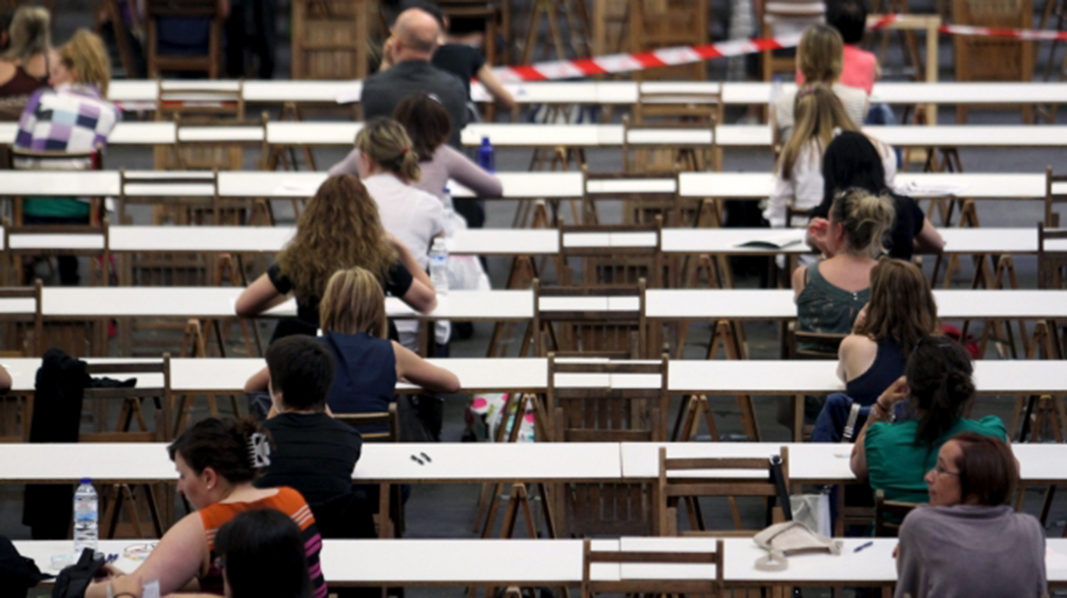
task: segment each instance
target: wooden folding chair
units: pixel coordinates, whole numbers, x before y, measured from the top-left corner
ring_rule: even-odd
[[[41,282],[38,278],[33,287],[0,287],[0,357],[38,357],[42,354],[43,322],[41,311]],[[23,396],[19,393],[10,391],[0,394],[0,442],[24,442],[28,440],[32,402],[28,396]]]
[[[657,123],[686,124],[693,128],[708,127],[713,129],[724,121],[724,106],[720,92],[706,92],[672,91],[672,83],[639,83],[637,101],[633,109],[633,125],[651,126]],[[709,170],[722,170],[722,150],[713,141],[712,147],[703,151],[684,150],[673,155],[662,155],[652,162],[660,168],[671,172],[679,162],[682,170],[704,171]]]
[[[719,163],[716,159],[718,148],[716,136],[717,123],[665,122],[655,122],[646,124],[633,123],[627,115],[623,116],[623,151],[623,173],[647,172],[672,173],[676,171],[705,171],[716,170]]]
[[[361,413],[333,413],[334,419],[348,424],[361,433],[364,442],[387,443],[399,442],[399,423],[397,403],[392,402],[387,412]],[[404,513],[400,486],[387,483],[380,484],[377,526],[380,538],[394,538],[402,536],[404,529]],[[379,430],[384,426],[385,430]]]
[[[745,530],[736,497],[755,497],[764,499],[766,506],[766,525],[792,520],[791,506],[788,501],[789,491],[789,470],[788,447],[783,446],[779,455],[770,458],[668,458],[666,446],[659,449],[660,468],[656,495],[657,531],[660,536],[705,535],[751,537],[761,530]],[[735,530],[709,530],[700,502],[700,498],[727,498],[734,523]],[[678,529],[679,504],[684,502],[689,525],[689,530]]]
[[[556,442],[656,442],[665,440],[669,397],[667,389],[668,362],[664,355],[658,361],[628,362],[569,362],[550,353],[548,371],[549,377],[545,408],[553,415],[552,440]],[[650,486],[634,483],[611,483],[603,484],[579,483],[559,486],[556,492],[556,512],[561,514],[561,526],[570,534],[646,535],[654,529],[650,504]],[[579,376],[602,377],[607,381],[602,385],[577,387],[559,383],[562,376]],[[659,387],[633,384],[629,381],[658,375]]]
[[[626,551],[593,551],[591,539],[585,538],[583,550],[583,574],[580,598],[592,598],[599,594],[626,595],[695,595],[717,597],[723,596],[724,580],[724,544],[722,539],[717,541],[715,551],[687,552],[664,551],[648,552]],[[639,571],[650,571],[656,564],[673,570],[680,565],[692,565],[694,569],[701,566],[714,566],[714,574],[707,572],[701,575],[687,574],[671,578],[662,574],[642,576]],[[592,574],[593,566],[598,565],[619,565],[621,572],[619,581],[596,580]]]
[[[583,177],[581,202],[582,214],[574,220],[588,226],[601,225],[596,204],[605,201],[623,201],[623,223],[651,225],[658,216],[667,226],[683,226],[692,221],[695,204],[679,197],[678,172],[665,173],[661,172],[619,173],[589,172],[587,166],[582,166]]]
[[[260,157],[254,169],[264,170],[270,155],[267,133],[268,114],[263,111],[258,119],[240,120],[221,119],[213,117],[189,116],[179,113],[173,115],[176,131],[176,142],[171,146],[157,146],[156,170],[212,170],[218,168],[230,171],[244,171],[244,147],[259,147]],[[214,127],[220,127],[218,134],[209,130]]]
[[[886,500],[884,490],[878,489],[875,495],[874,524],[874,537],[897,537],[901,524],[905,518],[918,504],[899,501],[892,501]]]
[[[594,287],[633,286],[645,278],[651,288],[663,288],[673,281],[671,272],[667,269],[661,248],[662,228],[662,216],[656,215],[647,223],[616,225],[573,225],[559,224],[560,238],[560,249],[556,260],[557,276],[560,286],[587,286]]]
[[[244,81],[241,79],[233,83],[232,88],[215,85],[198,84],[194,81],[157,81],[157,120],[173,120],[174,115],[229,118],[239,122],[245,119],[246,102],[244,96]]]
[[[956,80],[961,82],[972,81],[1001,81],[1032,82],[1034,77],[1035,57],[1032,41],[999,37],[975,36],[954,36],[953,41]],[[952,0],[952,20],[954,24],[980,27],[1029,29],[1033,27],[1032,0]],[[957,105],[957,120],[959,124],[966,124],[971,107],[965,104]],[[1025,103],[1021,108],[1023,123],[1033,123],[1033,106]],[[1000,107],[1011,110],[1021,109],[1016,105]],[[983,105],[984,110],[995,106]]]
[[[1067,189],[1067,175],[1062,174],[1058,175],[1054,173],[1051,165],[1046,167],[1046,172],[1044,226],[1050,228],[1058,228],[1060,225],[1060,216],[1055,210],[1057,204],[1063,203],[1067,203],[1067,192],[1056,193],[1054,189],[1061,184],[1065,184],[1063,188]]]
[[[292,5],[291,53],[293,80],[343,80],[364,79],[369,75],[370,55],[369,49],[376,39],[382,37],[378,25],[379,19],[375,16],[376,4],[370,0],[293,0]]]
[[[597,287],[541,287],[539,279],[534,281],[534,297],[536,306],[532,328],[533,340],[539,356],[545,356],[552,352],[560,356],[593,356],[610,358],[641,359],[656,353],[649,348],[648,328],[643,309],[645,281],[641,279],[637,286]],[[588,301],[598,302],[604,298],[608,304],[602,309],[569,309],[569,304],[580,305]],[[616,303],[618,307],[612,308],[610,303]]]
[[[786,32],[801,32],[812,25],[824,22],[826,7],[825,2],[805,0],[779,0],[775,1],[757,0],[755,7],[757,21],[762,25],[761,36],[765,38],[779,37]],[[775,56],[773,50],[765,49],[762,53],[762,75],[764,81],[771,81],[776,73],[788,73],[788,81],[796,71],[796,59],[792,56]]]
[[[146,0],[145,11],[147,26],[146,38],[148,79],[160,78],[163,72],[197,72],[205,74],[209,79],[218,79],[221,73],[223,28],[224,22],[217,0]],[[160,55],[159,50],[159,18],[196,19],[210,19],[210,25],[207,55]]]
[[[74,170],[79,171],[100,170],[103,160],[103,150],[98,147],[92,150],[81,152],[72,152],[49,150],[32,150],[20,148],[10,148],[8,155],[10,159],[9,168],[16,170]],[[94,197],[89,199],[90,209],[90,223],[97,223],[103,218],[102,199]],[[12,197],[12,223],[18,225],[23,223],[23,197]]]
[[[88,409],[93,413],[97,431],[79,434],[80,442],[140,443],[165,441],[173,438],[168,434],[173,406],[171,393],[170,354],[164,354],[162,360],[150,362],[128,362],[88,363],[85,372],[91,376],[141,374],[161,377],[161,383],[117,388],[89,387],[84,390],[84,401],[90,404]],[[124,505],[129,504],[128,513],[135,537],[141,538],[162,536],[170,509],[164,505],[162,511],[156,497],[161,492],[166,498],[169,484],[145,484],[119,483],[111,486],[102,493],[106,505],[101,521],[106,532],[104,537],[115,538]],[[143,411],[147,400],[155,407],[154,425],[150,427]],[[146,506],[154,529],[146,533],[141,521],[141,510]],[[116,425],[112,427],[111,406],[120,404]],[[138,504],[137,492],[143,492],[141,500],[145,502],[144,507]]]
[[[3,239],[8,259],[9,279],[16,285],[30,284],[25,278],[23,259],[30,258],[63,256],[89,256],[90,284],[96,286],[105,286],[109,283],[110,262],[108,222],[106,218],[101,223],[84,225],[49,224],[15,225],[5,218],[3,229]],[[69,243],[72,237],[77,237],[76,243]]]
[[[684,46],[698,46],[707,44],[711,40],[708,28],[709,18],[709,3],[701,0],[629,0],[629,26],[630,52],[649,52],[665,48]],[[652,79],[701,81],[707,78],[707,65],[701,60],[690,64],[634,71],[632,77],[636,81]]]

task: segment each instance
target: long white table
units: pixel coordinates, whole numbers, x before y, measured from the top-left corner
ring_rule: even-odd
[[[529,586],[578,585],[582,580],[583,544],[581,540],[429,540],[407,539],[399,540],[324,540],[320,556],[324,578],[331,587],[367,585],[428,586],[506,585]],[[896,581],[896,562],[892,555],[897,539],[845,538],[841,555],[815,554],[789,557],[789,568],[779,572],[758,571],[753,564],[766,553],[749,538],[724,538],[724,580],[731,585],[888,585]],[[601,582],[625,579],[713,579],[717,573],[713,565],[597,563],[591,566],[590,577]],[[709,552],[715,550],[715,538],[650,538],[626,537],[616,540],[593,540],[593,551]],[[71,541],[14,541],[14,545],[21,555],[33,559],[42,572],[59,573],[52,565],[52,558],[71,554]],[[1046,540],[1046,573],[1049,583],[1062,586],[1067,580],[1067,539]],[[126,573],[132,572],[140,563],[123,557],[125,548],[145,544],[134,540],[101,540],[99,551],[121,555],[115,566]],[[872,541],[871,547],[855,553],[856,546]]]
[[[723,103],[733,105],[757,105],[769,102],[771,83],[726,82],[582,82],[540,82],[510,83],[504,85],[519,104],[564,103],[618,105],[637,103],[639,87],[646,92],[673,93],[721,93]],[[899,105],[922,104],[962,105],[990,104],[1067,103],[1067,83],[962,83],[952,82],[930,83],[876,82],[871,97],[872,103],[886,103]],[[248,103],[262,104],[299,103],[334,104],[360,101],[362,81],[250,81],[244,81],[243,98]],[[114,80],[109,87],[108,98],[113,101],[138,104],[155,103],[157,99],[157,82],[150,80]],[[164,85],[168,92],[185,89],[237,91],[237,81],[188,81],[166,80]],[[491,97],[480,83],[472,81],[471,94],[474,101],[487,102]],[[793,83],[785,83],[782,90],[787,92],[796,89]]]
[[[768,395],[827,394],[844,391],[844,383],[837,377],[837,361],[719,360],[673,360],[669,362],[668,391],[675,394],[740,395]],[[547,387],[547,360],[543,358],[484,358],[454,359],[429,360],[456,373],[465,392],[502,392],[513,391],[544,392]],[[1040,360],[982,360],[974,362],[977,391],[981,394],[1059,394],[1067,392],[1067,368],[1064,361]],[[190,394],[200,393],[241,394],[248,377],[265,367],[265,361],[255,358],[180,358],[171,360],[172,389],[175,393]],[[576,374],[557,374],[556,382],[559,387],[596,387],[622,389],[647,389],[660,387],[660,378],[653,374]],[[1,358],[0,363],[12,374],[14,393],[31,393],[40,360],[33,358]],[[145,385],[159,385],[161,380],[148,376],[113,374],[112,377],[142,377]],[[93,362],[132,361],[120,358],[89,359]],[[415,390],[411,385],[398,385],[399,390]]]
[[[294,234],[295,227],[151,226],[112,226],[108,228],[107,248],[111,253],[132,252],[203,252],[278,253]],[[447,240],[450,253],[457,255],[557,255],[563,247],[630,247],[655,245],[655,235],[650,233],[600,233],[572,232],[561,235],[559,229],[463,229]],[[664,253],[731,255],[806,254],[813,251],[803,242],[805,229],[683,228],[667,228],[662,231],[660,246]],[[951,227],[938,230],[946,244],[944,254],[1036,255],[1038,247],[1036,228],[965,228]],[[10,240],[10,248],[21,250],[52,249],[103,250],[105,243],[103,231],[97,234],[13,234]],[[793,243],[780,248],[745,245],[751,241],[768,240]],[[1047,248],[1058,251],[1067,250],[1067,240],[1052,240]],[[0,226],[0,240],[4,230]]]

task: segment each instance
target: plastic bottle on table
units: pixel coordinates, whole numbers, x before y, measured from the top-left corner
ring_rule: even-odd
[[[74,529],[73,534],[75,555],[80,556],[84,548],[89,548],[96,551],[98,547],[98,496],[89,478],[84,478],[81,482],[74,495]]]
[[[478,152],[478,162],[481,167],[490,173],[495,173],[495,158],[493,146],[492,146],[488,137],[483,137]]]
[[[447,295],[449,286],[448,279],[448,258],[449,256],[444,237],[438,237],[434,239],[429,256],[429,265],[431,281],[438,295]]]

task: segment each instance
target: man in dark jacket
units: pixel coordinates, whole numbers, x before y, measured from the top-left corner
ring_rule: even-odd
[[[467,123],[466,103],[467,99],[466,89],[456,76],[432,66],[430,61],[438,45],[440,30],[436,19],[429,13],[418,8],[411,8],[402,12],[397,18],[392,35],[386,42],[383,49],[383,63],[379,72],[367,78],[363,84],[361,98],[365,118],[369,119],[380,116],[391,117],[397,105],[408,96],[420,92],[430,93],[438,99],[449,113],[453,125],[449,144],[460,150],[460,131]]]

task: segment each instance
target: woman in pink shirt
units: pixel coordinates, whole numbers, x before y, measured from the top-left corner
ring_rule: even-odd
[[[858,44],[862,41],[866,27],[867,10],[863,4],[857,0],[839,0],[829,4],[826,17],[828,24],[840,33],[843,41],[843,60],[842,69],[837,83],[850,87],[863,89],[869,96],[872,92],[874,82],[882,75],[875,55],[859,48]],[[804,82],[804,74],[798,70],[796,77],[797,84],[801,86]]]

